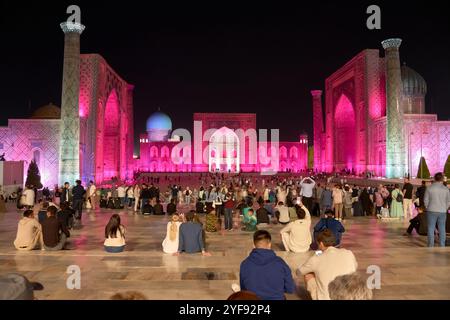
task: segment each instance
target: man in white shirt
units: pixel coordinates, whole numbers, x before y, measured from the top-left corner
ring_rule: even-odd
[[[313,193],[315,185],[315,181],[311,178],[309,177],[305,177],[307,178],[302,179],[300,183],[301,189],[302,201],[311,213],[312,210],[313,202]]]
[[[123,208],[125,205],[126,190],[124,186],[122,185],[121,185],[117,188],[118,198],[120,199],[120,203]]]
[[[88,190],[88,200],[90,203],[92,211],[96,209],[96,187],[93,181],[90,181],[90,184]]]
[[[280,231],[283,243],[286,251],[290,251],[296,253],[306,252],[309,251],[312,240],[311,232],[310,228],[311,224],[311,217],[310,213],[306,207],[301,203],[296,209],[298,220],[290,223]]]
[[[297,274],[304,276],[306,287],[313,300],[330,300],[328,289],[329,283],[339,276],[354,273],[357,269],[357,263],[354,254],[349,250],[335,248],[336,240],[334,235],[330,230],[326,229],[318,235],[317,240],[320,251],[316,252],[316,254],[309,259],[298,269]]]

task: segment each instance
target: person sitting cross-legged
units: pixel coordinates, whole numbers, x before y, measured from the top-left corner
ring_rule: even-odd
[[[415,229],[417,234],[422,235],[427,235],[427,218],[424,207],[420,207],[417,209],[418,213],[414,218],[410,220],[410,224],[404,236],[408,236],[412,234],[413,229]]]
[[[173,254],[177,256],[183,252],[188,253],[194,253],[201,252],[203,256],[210,256],[210,253],[206,252],[205,245],[203,239],[203,230],[202,225],[193,221],[194,220],[195,212],[189,211],[186,215],[187,222],[181,224],[179,228],[179,243],[178,252]]]
[[[17,234],[14,243],[15,249],[23,251],[28,251],[36,249],[40,247],[41,249],[43,248],[42,229],[41,225],[35,218],[33,210],[26,210],[23,215],[23,218],[19,221],[18,226]]]
[[[341,243],[342,237],[342,233],[344,233],[345,229],[341,222],[335,219],[334,218],[334,214],[332,210],[328,208],[325,212],[325,217],[319,220],[319,221],[314,227],[314,238],[316,242],[315,245],[317,246],[318,245],[317,240],[317,235],[321,232],[326,229],[330,230],[334,235],[336,240],[336,247],[339,247]]]
[[[253,232],[257,230],[257,219],[254,213],[254,210],[250,208],[246,211],[244,211],[243,219],[242,223],[243,221],[244,228],[241,230],[246,231]]]
[[[296,253],[305,252],[309,251],[312,240],[310,228],[311,226],[311,216],[307,208],[301,203],[295,207],[298,219],[290,223],[280,231],[282,241],[286,251]]]
[[[70,233],[66,227],[56,215],[57,213],[57,209],[54,205],[47,208],[47,217],[42,223],[42,228],[44,247],[45,250],[52,251],[62,250],[64,248],[67,238],[70,237]]]
[[[113,253],[119,253],[124,251],[125,245],[125,229],[121,222],[119,214],[113,214],[105,228],[105,235],[104,248],[106,252]]]
[[[349,250],[335,248],[336,242],[335,236],[331,230],[326,229],[320,233],[317,238],[320,251],[318,251],[301,266],[299,268],[297,272],[298,276],[303,276],[306,284],[306,288],[310,294],[313,300],[330,300],[328,288],[329,283],[339,276],[354,273],[357,269],[357,263],[354,254]]]
[[[285,300],[285,293],[294,293],[295,285],[292,276],[291,270],[284,260],[276,255],[271,248],[271,236],[269,232],[265,230],[257,230],[253,236],[254,248],[246,259],[240,264],[240,288],[236,283],[232,286],[234,291],[249,291],[255,293],[261,300]]]

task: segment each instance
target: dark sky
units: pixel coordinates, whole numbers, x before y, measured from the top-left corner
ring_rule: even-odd
[[[100,53],[124,79],[135,85],[135,133],[145,131],[145,119],[159,107],[171,116],[174,128],[192,128],[192,112],[256,112],[258,128],[279,128],[282,140],[296,141],[301,132],[312,133],[311,89],[324,89],[324,79],[364,48],[381,48],[380,41],[390,37],[400,37],[404,39],[400,51],[401,59],[423,76],[428,83],[427,112],[437,113],[440,119],[450,119],[450,15],[439,1],[423,1],[419,3],[408,1],[375,2],[313,1],[308,5],[298,1],[296,6],[274,2],[249,4],[244,6],[244,2],[214,1],[205,2],[189,1],[177,2],[163,1],[164,5],[130,1],[34,1],[30,3],[18,1],[1,1],[0,10],[0,108],[0,125],[6,125],[8,118],[28,117],[34,109],[51,101],[60,106],[64,36],[58,24],[68,18],[65,12],[68,4],[79,4],[82,12],[81,18],[86,27],[81,39],[81,53]],[[366,7],[371,4],[379,4],[382,10],[382,30],[373,31],[366,29]]]

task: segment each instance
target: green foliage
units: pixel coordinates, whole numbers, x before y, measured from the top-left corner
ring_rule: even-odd
[[[424,157],[421,157],[418,169],[417,178],[422,179],[429,179],[431,175],[427,165],[426,161]]]
[[[449,180],[450,178],[450,154],[449,154],[444,167],[444,174]]]
[[[43,187],[42,183],[41,182],[41,178],[40,174],[39,169],[35,161],[33,159],[30,164],[28,169],[26,182],[25,185],[28,186],[32,185],[38,189],[42,189]]]

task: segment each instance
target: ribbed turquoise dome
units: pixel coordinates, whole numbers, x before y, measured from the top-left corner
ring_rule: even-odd
[[[154,113],[147,119],[147,121],[146,125],[147,131],[156,130],[172,130],[172,122],[169,116],[161,111],[158,111]]]

